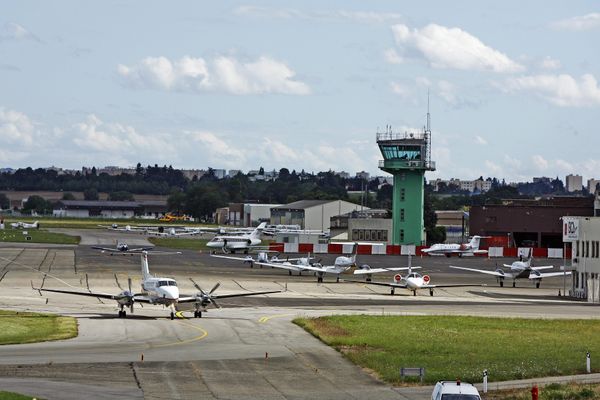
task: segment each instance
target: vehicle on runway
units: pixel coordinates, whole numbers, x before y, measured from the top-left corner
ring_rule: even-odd
[[[416,296],[416,292],[421,289],[429,289],[430,296],[433,296],[435,288],[463,287],[474,286],[485,286],[480,284],[449,284],[435,285],[431,284],[431,277],[428,275],[422,275],[411,270],[421,267],[411,267],[409,260],[408,274],[404,277],[400,274],[395,274],[391,283],[383,282],[376,282],[368,281],[366,282],[350,280],[345,280],[345,282],[361,283],[366,284],[391,287],[390,294],[394,296],[396,288],[406,289],[413,292],[413,295]]]
[[[187,303],[193,303],[195,308],[194,317],[198,318],[202,317],[202,313],[210,305],[220,308],[216,300],[226,298],[261,295],[281,292],[281,290],[271,291],[239,293],[222,295],[217,295],[213,294],[220,285],[218,282],[208,293],[204,291],[190,278],[199,293],[188,296],[181,296],[176,282],[173,278],[159,277],[154,277],[150,274],[148,264],[148,253],[144,251],[141,254],[141,266],[142,276],[141,293],[133,293],[131,285],[131,278],[128,279],[128,290],[122,290],[119,294],[115,295],[90,291],[86,292],[56,289],[36,288],[32,286],[34,290],[107,299],[115,300],[119,308],[118,317],[126,317],[125,307],[128,307],[131,313],[133,313],[135,302],[157,305],[161,305],[170,309],[170,318],[174,319],[176,308],[178,304]]]
[[[207,243],[207,247],[222,249],[223,253],[234,253],[239,250],[243,251],[247,254],[250,249],[257,249],[265,246],[260,246],[261,242],[260,235],[262,231],[267,225],[263,222],[251,232],[246,234],[232,235],[217,235]]]
[[[12,223],[9,225],[14,229],[39,229],[40,226],[38,221],[32,222],[34,223],[30,223],[19,221]]]
[[[430,247],[420,251],[429,255],[444,255],[450,258],[454,253],[460,257],[464,255],[487,254],[487,250],[479,250],[480,240],[483,236],[473,236],[469,243],[457,244],[434,244]]]
[[[339,282],[340,278],[340,274],[355,266],[356,264],[356,255],[358,247],[358,244],[354,244],[353,254],[349,256],[338,256],[335,260],[333,265],[322,265],[319,261],[315,262],[312,262],[310,257],[306,258],[301,258],[294,264],[288,261],[280,263],[270,262],[255,262],[258,265],[288,270],[290,277],[292,272],[296,272],[300,275],[304,272],[312,272],[316,274],[318,283],[322,283],[325,274],[332,274],[336,275],[336,282]]]
[[[516,287],[516,279],[528,279],[535,283],[536,288],[539,288],[543,278],[558,276],[570,275],[571,271],[555,272],[550,272],[546,273],[540,272],[542,270],[555,268],[551,265],[545,266],[533,266],[533,257],[531,256],[525,261],[515,261],[511,264],[503,264],[503,267],[508,268],[510,271],[506,271],[501,268],[497,268],[495,271],[455,266],[450,266],[450,268],[475,272],[491,275],[496,277],[500,287],[504,287],[504,279],[512,279],[512,287]]]

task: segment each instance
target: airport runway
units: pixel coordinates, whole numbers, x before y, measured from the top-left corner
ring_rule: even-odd
[[[221,301],[223,310],[211,310],[199,320],[184,311],[172,322],[168,317],[168,310],[157,306],[136,307],[135,314],[124,319],[116,318],[116,304],[107,301],[52,293],[41,296],[31,289],[31,279],[36,286],[42,283],[41,269],[64,282],[47,277],[43,286],[59,288],[68,284],[80,288],[117,294],[131,276],[137,288],[140,278],[138,256],[106,256],[84,245],[76,247],[17,247],[4,245],[0,250],[0,276],[8,270],[0,285],[0,308],[27,311],[48,311],[78,317],[80,335],[73,340],[0,347],[0,388],[49,398],[171,398],[244,399],[248,398],[279,399],[337,398],[403,399],[402,392],[378,381],[292,323],[294,317],[342,313],[478,315],[577,318],[596,318],[597,308],[582,302],[564,301],[556,295],[563,286],[562,278],[545,279],[540,290],[527,283],[518,283],[526,288],[499,288],[493,278],[449,269],[448,262],[464,266],[493,267],[496,261],[483,258],[419,258],[412,261],[432,276],[432,283],[488,283],[487,287],[455,288],[436,291],[432,298],[427,291],[414,297],[407,292],[390,296],[387,289],[359,284],[337,283],[330,277],[318,285],[314,276],[289,276],[287,272],[266,268],[250,268],[245,264],[188,251],[180,256],[154,256],[150,258],[150,272],[176,278],[183,294],[196,292],[188,278],[192,277],[206,290],[220,281],[219,293],[284,289],[287,285],[287,292],[270,295]],[[406,265],[406,257],[359,256],[359,263],[374,266]],[[105,236],[105,231],[87,230],[85,244],[112,244],[115,236]],[[128,244],[144,237],[124,234]],[[335,255],[325,255],[321,263],[333,262]]]

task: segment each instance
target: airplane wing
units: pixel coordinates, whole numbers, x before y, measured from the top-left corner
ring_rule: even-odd
[[[536,267],[531,267],[532,270],[538,270],[551,269],[555,267],[553,266],[534,266]]]
[[[93,246],[90,248],[104,251],[113,252],[118,252],[120,251],[115,248],[112,248],[96,246]]]
[[[558,276],[571,275],[571,271],[565,271],[561,272],[555,272],[545,273],[535,274],[533,273],[529,275],[529,279],[535,280],[536,279],[540,279],[550,277]]]
[[[462,287],[475,287],[488,286],[485,284],[434,284],[430,285],[422,285],[421,288],[424,289],[431,288],[429,289],[436,288],[441,288]]]
[[[391,283],[379,282],[368,282],[362,281],[346,280],[345,278],[344,282],[349,282],[362,284],[366,284],[373,285],[390,287],[399,288],[407,288],[407,285],[402,283],[397,283],[389,282]]]
[[[360,275],[377,273],[390,272],[408,270],[409,268],[410,267],[394,267],[390,268],[379,268],[361,269],[357,269],[352,272],[356,275]],[[416,266],[418,267],[411,267],[411,269],[415,270],[416,269],[421,269],[421,267]]]
[[[68,290],[56,289],[32,288],[35,290],[74,295],[89,297],[108,299],[117,301],[122,298],[120,295],[115,295],[103,293],[93,292],[72,291]],[[150,301],[145,295],[141,294],[134,294],[133,298],[137,302],[150,303]]]
[[[275,268],[284,269],[294,271],[301,271],[308,270],[308,266],[304,266],[296,265],[288,263],[278,263],[260,262],[256,262],[253,264],[257,265]]]
[[[463,267],[454,266],[450,266],[450,268],[463,270],[487,274],[499,277],[512,278],[512,274],[508,273],[503,273],[496,271],[478,269]]]
[[[252,260],[251,257],[246,257],[242,258],[242,257],[229,256],[225,255],[211,254],[210,256],[212,257],[225,259],[229,259],[239,261],[250,261]]]
[[[252,292],[219,295],[212,295],[211,297],[215,299],[220,299],[238,297],[261,295],[276,293],[281,293],[283,290],[278,290],[274,291]],[[199,299],[195,296],[186,296],[178,298],[178,303],[185,303],[194,302]]]

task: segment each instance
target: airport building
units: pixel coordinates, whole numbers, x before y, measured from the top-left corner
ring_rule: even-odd
[[[593,303],[600,303],[600,217],[566,217],[562,219],[563,229],[563,239],[565,243],[570,243],[572,247],[572,275],[570,279],[571,287],[571,295],[580,298],[584,298]]]
[[[366,209],[362,211],[355,211],[330,218],[330,231],[332,240],[352,241],[385,243],[390,244],[392,235],[392,221],[391,216],[388,210],[378,209]]]
[[[587,197],[555,197],[539,200],[523,199],[505,200],[503,204],[497,205],[471,206],[469,214],[469,235],[494,236],[494,245],[514,247],[562,248],[562,228],[561,217],[566,216],[594,216],[594,199]]]
[[[568,192],[572,192],[581,191],[583,187],[582,182],[583,184],[582,177],[583,176],[570,174],[566,176],[566,182],[565,187],[567,191]]]
[[[462,210],[439,210],[435,212],[437,219],[437,226],[445,227],[446,233],[446,243],[464,243],[466,238],[470,235],[468,230],[469,224],[469,213]]]
[[[270,225],[298,225],[304,230],[309,230],[330,231],[330,221],[331,217],[359,210],[366,207],[342,200],[301,200],[295,202],[270,208]]]
[[[168,212],[167,201],[109,201],[75,200],[61,200],[53,211],[53,216],[58,217],[63,217],[86,218],[90,217],[113,218],[132,218],[136,217],[147,218],[158,218],[162,217]]]

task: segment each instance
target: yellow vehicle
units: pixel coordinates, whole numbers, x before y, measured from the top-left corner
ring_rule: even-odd
[[[166,213],[164,217],[159,218],[160,223],[161,222],[169,222],[186,221],[190,221],[191,219],[192,218],[186,215],[178,215],[170,213]]]

